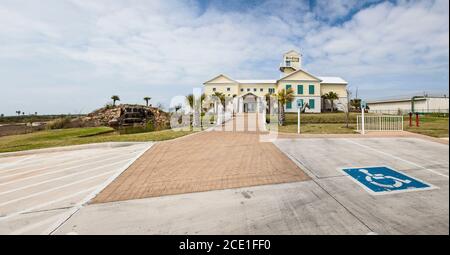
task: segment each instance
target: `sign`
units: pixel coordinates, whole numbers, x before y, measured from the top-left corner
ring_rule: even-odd
[[[367,103],[363,100],[361,100],[360,105],[361,110],[362,109],[366,109],[367,107]]]
[[[297,99],[297,108],[302,108],[303,106],[303,100],[301,99]]]
[[[365,190],[374,195],[387,194],[410,191],[425,190],[436,188],[435,187],[422,181],[418,180],[400,172],[384,166],[379,166],[375,167],[348,168],[342,169],[353,180],[365,189]]]

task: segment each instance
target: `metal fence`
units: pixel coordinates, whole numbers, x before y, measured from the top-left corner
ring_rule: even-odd
[[[379,115],[375,116],[371,115],[366,116],[365,114],[364,119],[364,131],[403,131],[403,116],[385,115]],[[357,115],[357,131],[360,132],[362,131],[363,120],[361,115]]]

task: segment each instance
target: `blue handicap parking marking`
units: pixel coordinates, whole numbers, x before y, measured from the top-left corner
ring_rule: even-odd
[[[358,183],[370,191],[375,194],[383,194],[395,192],[429,189],[432,189],[432,185],[424,183],[424,182],[413,178],[388,167],[382,166],[378,167],[369,167],[351,168],[347,168],[341,169],[346,173]]]

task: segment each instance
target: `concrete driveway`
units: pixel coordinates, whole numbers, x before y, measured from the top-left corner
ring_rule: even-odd
[[[302,169],[304,169],[312,179],[299,182],[236,188],[203,192],[88,205],[83,208],[60,227],[55,233],[60,234],[74,233],[85,234],[375,234],[449,234],[449,225],[448,146],[430,141],[413,138],[350,138],[279,139],[274,143]],[[375,196],[370,194],[341,172],[339,167],[387,165],[438,187],[437,189]]]
[[[86,203],[123,171],[138,157],[151,146],[151,143],[108,143],[102,144],[64,147],[9,154],[0,154],[0,234],[46,234],[50,233]]]

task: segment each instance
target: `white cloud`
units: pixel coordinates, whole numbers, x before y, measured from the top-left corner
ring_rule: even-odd
[[[83,103],[85,109],[92,109],[102,104],[106,96],[114,93],[130,96],[129,100],[140,101],[144,92],[159,101],[168,103],[171,96],[188,93],[192,86],[200,86],[202,82],[220,73],[226,73],[237,78],[278,78],[277,67],[282,53],[292,48],[301,49],[304,55],[306,67],[319,75],[339,75],[359,86],[361,92],[377,83],[371,78],[395,75],[396,89],[407,88],[401,81],[408,82],[412,75],[433,76],[445,76],[436,82],[448,81],[449,30],[447,1],[407,1],[394,4],[386,2],[372,5],[359,11],[352,17],[347,16],[365,4],[358,1],[320,1],[312,8],[307,2],[291,1],[268,1],[253,8],[224,10],[213,4],[204,11],[196,1],[116,1],[50,0],[43,3],[35,1],[5,1],[0,2],[0,68],[5,67],[0,80],[3,92],[18,96],[12,88],[22,87],[27,94],[26,88],[42,88],[42,93],[49,91],[51,86],[60,86],[49,94],[54,98],[57,93],[63,98],[67,96],[63,91],[65,85],[71,92],[73,87],[80,87],[72,93],[83,99],[88,92],[90,100]],[[13,113],[19,100],[9,97],[0,99],[0,108]],[[61,109],[76,109],[78,102],[66,100]],[[27,69],[34,63],[39,66],[40,76],[36,70]],[[40,104],[42,111],[55,111]],[[19,75],[23,72],[31,74],[25,77]],[[344,17],[344,23],[335,23]]]

